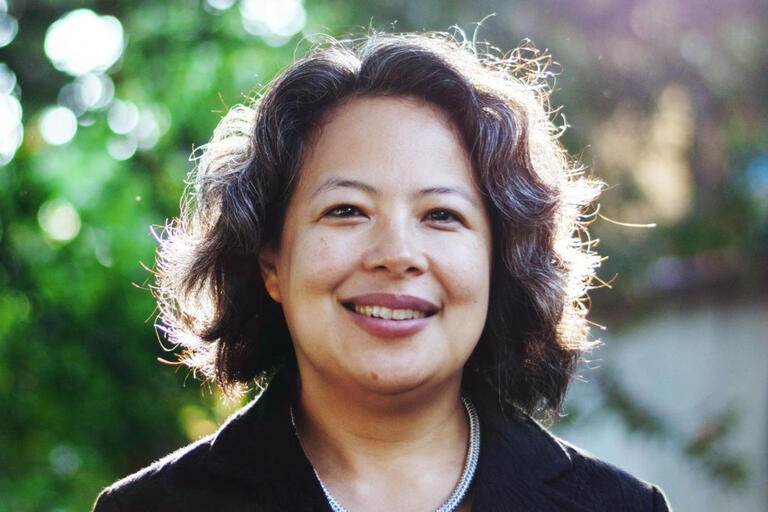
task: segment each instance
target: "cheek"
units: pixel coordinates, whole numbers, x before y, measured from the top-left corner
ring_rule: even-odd
[[[326,292],[333,288],[340,280],[352,270],[356,251],[342,238],[313,233],[298,237],[295,241],[287,267],[292,288],[303,293],[317,293]]]
[[[480,240],[474,239],[461,243],[450,244],[451,250],[442,249],[435,254],[439,255],[435,263],[439,269],[440,277],[454,302],[461,305],[476,305],[486,307],[487,303],[490,284],[490,248]]]

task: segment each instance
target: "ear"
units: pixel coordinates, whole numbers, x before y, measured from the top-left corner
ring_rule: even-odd
[[[272,299],[279,303],[281,302],[281,297],[279,287],[276,264],[277,256],[275,250],[271,247],[263,247],[259,253],[258,260],[264,285],[268,293]]]

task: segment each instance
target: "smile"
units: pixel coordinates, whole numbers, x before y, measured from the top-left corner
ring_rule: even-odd
[[[406,337],[416,334],[427,326],[440,309],[437,305],[427,300],[408,295],[376,293],[348,298],[340,303],[347,310],[356,324],[365,331],[377,337],[391,338]]]
[[[375,305],[371,306],[367,305],[354,305],[353,308],[356,313],[370,317],[377,318],[381,318],[389,320],[406,320],[416,318],[423,318],[427,316],[427,312],[423,311],[411,309],[394,309],[383,306]]]

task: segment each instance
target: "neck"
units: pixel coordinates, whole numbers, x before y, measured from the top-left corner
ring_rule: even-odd
[[[469,425],[465,409],[460,399],[460,378],[434,392],[408,392],[396,395],[356,394],[347,390],[320,384],[302,374],[299,403],[296,412],[297,429],[307,456],[322,480],[343,503],[356,504],[351,510],[367,510],[361,506],[375,498],[378,502],[394,489],[406,487],[415,491],[409,502],[391,503],[392,509],[408,509],[414,504],[416,509],[425,510],[448,496],[459,481],[465,461],[469,438]]]

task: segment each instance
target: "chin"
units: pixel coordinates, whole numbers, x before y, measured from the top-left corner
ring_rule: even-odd
[[[363,384],[368,391],[385,396],[403,395],[418,389],[423,385],[424,381],[417,381],[401,379],[402,380],[383,380],[369,379],[369,381]]]
[[[363,373],[358,375],[356,379],[359,385],[370,392],[386,396],[406,394],[423,388],[431,383],[435,380],[433,375],[428,372],[414,372],[412,368],[408,368],[401,372],[392,371],[392,369],[368,368]]]

